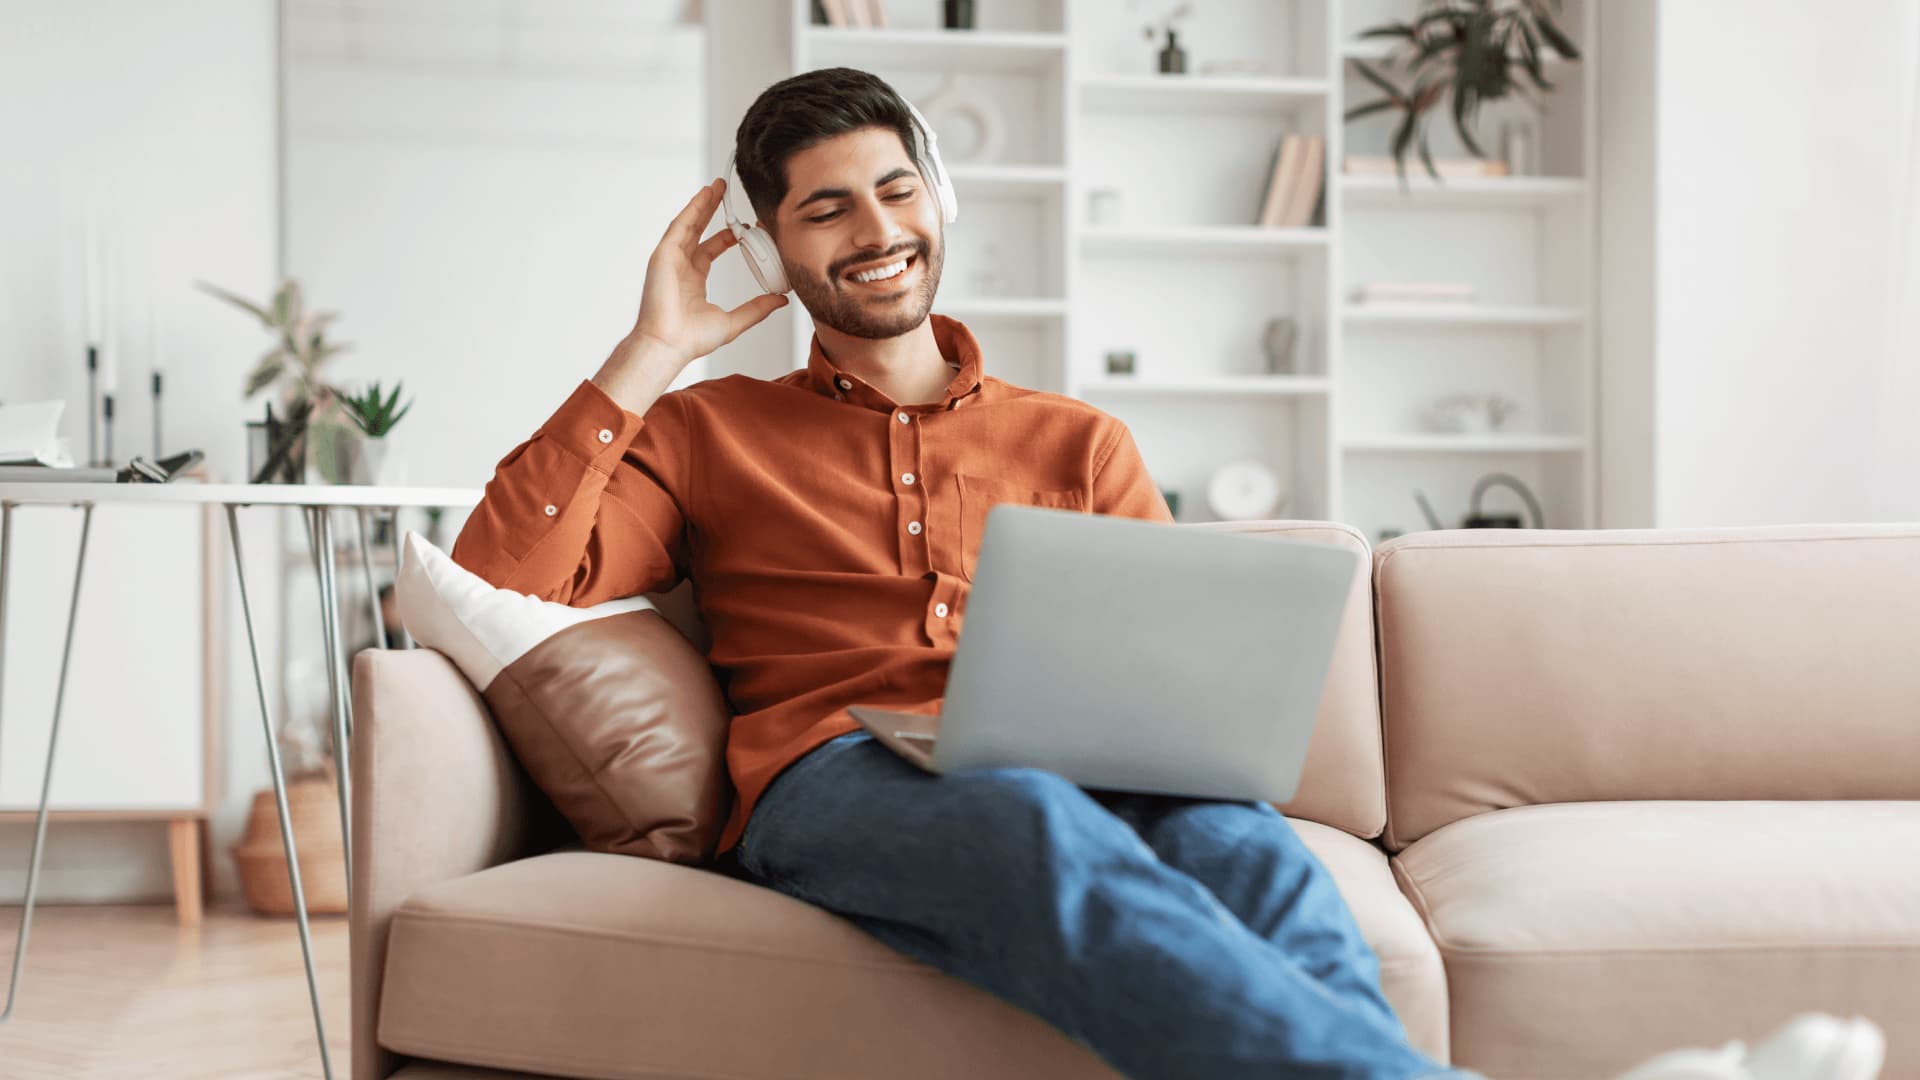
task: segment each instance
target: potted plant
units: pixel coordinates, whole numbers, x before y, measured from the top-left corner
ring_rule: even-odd
[[[1427,122],[1434,108],[1446,100],[1463,146],[1476,157],[1487,158],[1473,132],[1480,106],[1516,95],[1530,96],[1537,90],[1553,89],[1543,74],[1543,54],[1550,48],[1570,60],[1580,58],[1579,50],[1553,20],[1561,0],[1425,0],[1414,21],[1390,23],[1363,31],[1361,38],[1391,38],[1403,43],[1389,55],[1389,64],[1405,70],[1405,87],[1367,61],[1353,60],[1358,72],[1387,96],[1353,107],[1344,115],[1348,123],[1389,109],[1401,113],[1392,141],[1392,155],[1404,184],[1406,152],[1415,148],[1431,177],[1440,180],[1428,143]]]
[[[404,381],[397,382],[389,393],[383,394],[381,384],[374,380],[360,393],[351,393],[335,388],[334,395],[344,413],[360,433],[360,437],[348,442],[348,483],[375,485],[402,482],[402,463],[390,450],[389,434],[411,408],[412,400],[402,404],[400,399]]]
[[[345,428],[333,390],[323,378],[322,367],[351,345],[326,340],[326,328],[338,315],[332,311],[307,311],[299,282],[291,277],[282,282],[268,303],[260,304],[203,281],[196,284],[204,291],[256,317],[276,337],[273,345],[247,375],[242,398],[246,401],[278,385],[281,417],[301,419],[298,424],[269,425],[277,440],[288,445],[269,447],[269,456],[292,464],[287,473],[302,476],[301,460],[327,482],[344,482],[345,470],[340,451],[340,434]],[[280,473],[269,460],[264,474],[247,478],[261,483]]]

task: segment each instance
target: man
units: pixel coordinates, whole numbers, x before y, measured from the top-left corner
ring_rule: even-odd
[[[1278,813],[1265,804],[1088,792],[1046,771],[1008,768],[932,777],[891,755],[846,714],[854,703],[937,712],[988,507],[1010,501],[1167,522],[1172,520],[1124,424],[1088,405],[986,376],[976,339],[960,323],[930,313],[944,262],[942,219],[918,128],[900,97],[873,75],[834,68],[772,85],[741,120],[734,147],[742,185],[816,331],[807,368],[768,382],[735,375],[664,393],[686,364],[723,346],[787,302],[765,294],[727,312],[705,299],[708,269],[737,240],[727,229],[700,239],[723,196],[723,180],[702,189],[674,220],[650,259],[636,326],[534,437],[505,457],[454,549],[455,560],[497,585],[580,607],[693,579],[734,718],[727,755],[738,798],[719,845],[760,883],[839,913],[882,941],[1038,1015],[1131,1077],[1440,1076],[1450,1072],[1413,1049],[1379,988],[1377,964],[1329,877]]]

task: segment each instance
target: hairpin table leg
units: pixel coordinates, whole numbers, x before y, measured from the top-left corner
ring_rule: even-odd
[[[368,508],[363,506],[355,508],[359,531],[361,561],[365,579],[374,639],[374,647],[384,649],[386,645],[386,633],[381,603],[373,572],[370,553],[372,544]]]
[[[320,593],[321,616],[333,716],[333,754],[341,820],[343,850],[347,865],[346,883],[350,898],[352,889],[352,845],[350,824],[351,784],[348,749],[350,734],[349,689],[342,675],[344,649],[339,632],[339,608],[330,510],[325,507],[307,507],[313,525],[312,534]]]
[[[230,503],[226,506],[239,591],[275,794],[284,849],[286,857],[322,1067],[325,1080],[333,1080],[322,1011],[316,981],[306,902],[299,870],[282,766],[275,731],[269,714],[259,654],[248,600],[236,506]]]
[[[394,553],[395,579],[396,594],[403,554],[401,531],[400,507],[390,508],[391,518],[390,538]],[[401,629],[402,648],[411,649],[415,644],[403,621]]]

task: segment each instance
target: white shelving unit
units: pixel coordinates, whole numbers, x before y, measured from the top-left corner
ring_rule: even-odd
[[[887,0],[888,29],[814,26],[809,0],[792,0],[794,71],[841,65],[873,70],[918,103],[945,90],[987,101],[1000,116],[999,153],[988,160],[945,151],[964,209],[952,227],[938,311],[965,320],[984,344],[989,372],[1015,383],[1083,398],[1128,422],[1160,487],[1179,496],[1180,520],[1207,520],[1206,481],[1223,464],[1252,458],[1278,470],[1290,494],[1275,515],[1350,521],[1370,537],[1425,527],[1412,493],[1422,489],[1443,514],[1463,515],[1474,480],[1491,471],[1514,474],[1541,498],[1551,527],[1588,527],[1594,522],[1594,168],[1596,144],[1594,65],[1550,58],[1538,138],[1539,175],[1428,180],[1415,162],[1404,185],[1398,177],[1342,174],[1346,154],[1385,154],[1391,117],[1343,123],[1346,108],[1376,96],[1352,61],[1385,59],[1386,45],[1357,38],[1364,28],[1414,14],[1418,0],[1208,0],[1180,29],[1191,75],[1161,76],[1134,12],[1105,0],[981,0],[979,30],[938,29],[938,4]],[[1253,225],[1276,145],[1288,132],[1326,137],[1327,187],[1310,227],[1273,229]],[[1432,401],[1465,392],[1503,394],[1521,405],[1504,430],[1480,434],[1430,433],[1420,419]],[[1363,283],[1444,280],[1472,283],[1477,301],[1458,305],[1359,304],[1347,299]],[[1300,330],[1291,372],[1269,375],[1261,343],[1269,318],[1291,316]],[[1569,0],[1561,23],[1590,56],[1596,38],[1592,0]],[[1487,107],[1477,129],[1491,150],[1502,124],[1526,116],[1524,105]],[[1447,116],[1430,123],[1436,156],[1462,156]],[[1097,190],[1119,206],[1113,219],[1091,225],[1088,198]],[[1104,355],[1116,349],[1135,353],[1134,375],[1108,375]],[[796,312],[793,361],[803,365],[813,326]],[[1202,73],[1210,61],[1229,65],[1231,73]]]

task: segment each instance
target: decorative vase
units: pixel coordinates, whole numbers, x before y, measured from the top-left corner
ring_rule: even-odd
[[[336,782],[328,775],[315,775],[287,781],[287,799],[302,884],[309,914],[345,914],[348,901]],[[255,794],[242,839],[231,849],[249,907],[259,915],[292,916],[295,910],[274,793],[270,787]]]
[[[404,483],[404,459],[395,451],[390,438],[361,435],[349,444],[349,456],[348,483],[359,485],[384,486],[396,486]]]
[[[1177,33],[1169,28],[1167,43],[1159,54],[1159,71],[1163,74],[1183,74],[1186,70],[1186,52],[1177,45]]]
[[[352,444],[361,437],[357,429],[336,420],[310,422],[306,440],[308,444],[306,476],[307,483],[342,484],[349,483],[353,453]]]

